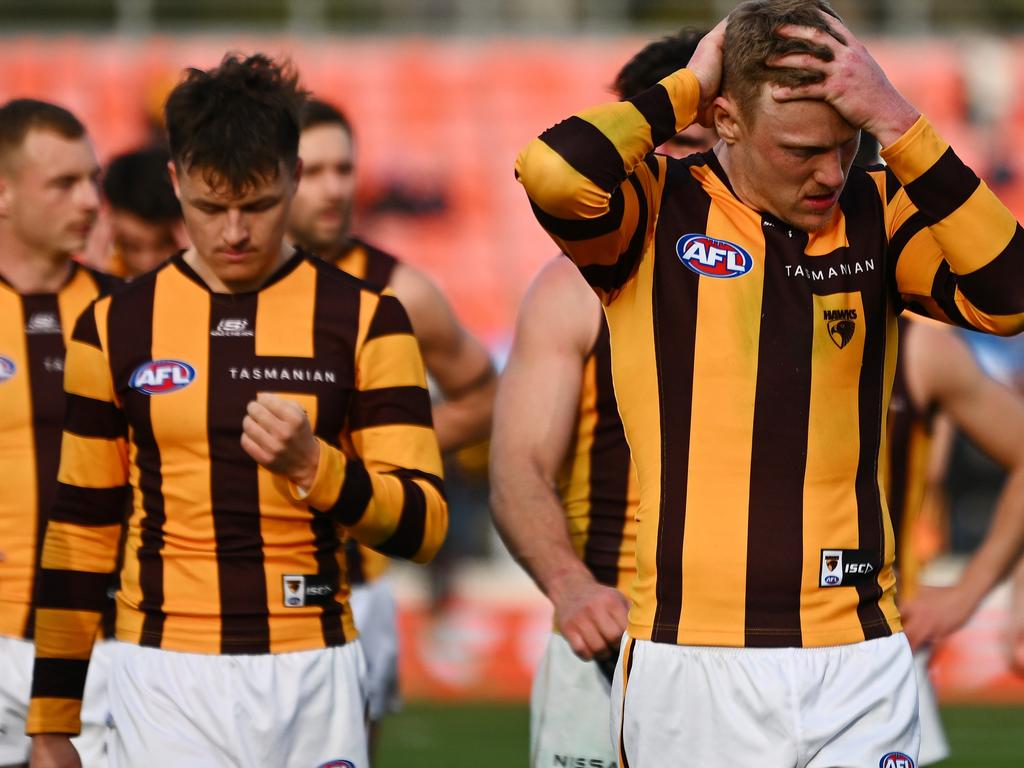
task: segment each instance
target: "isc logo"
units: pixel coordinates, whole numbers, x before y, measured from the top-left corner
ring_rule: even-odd
[[[699,275],[716,278],[735,278],[746,274],[753,268],[753,258],[739,246],[728,241],[712,238],[702,234],[689,234],[682,237],[677,241],[676,248],[677,255],[681,262],[691,270]]]
[[[157,360],[145,363],[136,368],[132,374],[129,383],[132,388],[149,395],[168,393],[182,389],[193,381],[196,375],[193,367],[186,363],[174,360]]]
[[[913,759],[903,753],[897,752],[891,752],[882,757],[879,764],[879,768],[916,768]]]

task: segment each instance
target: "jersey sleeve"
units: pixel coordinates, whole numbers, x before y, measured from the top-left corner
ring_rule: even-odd
[[[683,68],[629,101],[608,103],[577,114],[550,128],[526,146],[517,159],[516,175],[525,188],[536,218],[563,252],[570,256],[602,298],[608,301],[634,273],[653,236],[665,175],[664,164],[652,155],[652,150],[694,122],[700,93],[699,83],[693,74]]]
[[[358,344],[356,356],[356,384],[348,414],[348,438],[352,447],[351,456],[322,440],[319,470],[306,499],[312,508],[330,516],[361,543],[385,555],[421,562],[429,561],[439,549],[446,535],[448,517],[440,452],[432,424],[431,405],[421,353],[404,308],[395,296],[366,293],[362,296],[366,330]]]
[[[1024,233],[1013,215],[938,134],[923,116],[901,139],[881,152],[889,167],[875,176],[884,197],[890,263],[894,263],[897,290],[906,306],[936,319],[985,332],[1008,335],[1024,331]]]
[[[109,301],[104,300],[88,308],[79,319],[67,348],[65,364],[66,411],[56,495],[47,524],[36,591],[35,660],[26,732],[77,734],[80,730],[80,711],[89,661],[102,614],[108,603],[107,591],[116,566],[129,491],[126,420],[116,401],[109,367],[98,328],[104,324]]]

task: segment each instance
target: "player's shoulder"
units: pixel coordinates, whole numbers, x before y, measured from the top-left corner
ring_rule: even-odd
[[[82,264],[77,267],[78,272],[83,278],[91,283],[96,292],[97,296],[102,296],[113,292],[122,288],[125,284],[125,280],[119,277],[109,273],[101,271],[93,267]]]
[[[351,243],[355,247],[361,248],[366,254],[368,259],[375,262],[392,267],[403,263],[401,259],[389,252],[384,250],[360,237],[356,236],[351,239]]]
[[[563,254],[559,254],[544,265],[531,282],[520,308],[518,323],[521,335],[526,335],[541,342],[560,345],[567,344],[582,351],[590,350],[600,329],[602,312],[599,299],[570,259]]]
[[[363,294],[372,297],[376,300],[385,292],[386,286],[377,285],[360,278],[306,251],[301,251],[301,258],[315,270],[321,289],[334,293],[345,294],[353,298]]]

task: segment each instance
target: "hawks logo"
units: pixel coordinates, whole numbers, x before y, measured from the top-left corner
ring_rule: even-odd
[[[676,253],[681,262],[692,271],[703,276],[715,278],[735,278],[747,274],[753,268],[753,259],[743,248],[731,242],[712,238],[702,234],[688,234],[677,240]]]
[[[915,764],[912,758],[901,752],[891,752],[882,757],[879,764],[879,768],[915,768]]]
[[[842,581],[842,550],[822,550],[822,568],[821,573],[820,586],[825,587],[832,587],[840,585]]]
[[[194,380],[196,375],[193,367],[186,363],[174,360],[158,360],[145,363],[136,368],[132,374],[129,383],[132,388],[149,395],[170,393],[181,389],[187,386]]]
[[[0,356],[0,382],[6,381],[13,377],[16,371],[16,366],[13,360],[4,356]]]
[[[830,337],[839,349],[843,349],[852,339],[856,331],[857,309],[838,309],[836,310],[824,310],[824,317]]]

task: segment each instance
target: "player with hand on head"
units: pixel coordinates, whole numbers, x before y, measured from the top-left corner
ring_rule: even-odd
[[[634,576],[635,519],[639,491],[612,389],[608,332],[598,298],[566,256],[559,256],[544,267],[534,280],[520,309],[514,341],[499,383],[491,457],[492,507],[495,523],[509,549],[555,606],[555,628],[535,677],[531,699],[531,766],[552,766],[570,756],[607,765],[616,762],[615,749],[608,734],[611,671],[626,624],[628,587]],[[687,31],[651,43],[630,60],[615,79],[615,90],[620,99],[631,98],[687,64],[702,34]],[[714,142],[714,133],[696,125],[667,141],[658,151],[706,151]]]
[[[29,760],[30,740],[24,733],[30,694],[35,623],[33,599],[46,520],[53,497],[61,448],[61,426],[66,403],[62,385],[65,347],[77,317],[90,302],[116,281],[77,264],[71,258],[82,251],[99,210],[99,166],[82,122],[62,107],[33,99],[17,99],[0,106],[0,403],[0,476],[4,479],[0,500],[0,766],[24,765]],[[75,742],[87,766],[105,766],[107,653],[98,645],[97,661],[88,678],[82,734]]]
[[[733,763],[779,766],[910,765],[918,750],[917,694],[911,654],[895,604],[894,542],[878,464],[897,345],[897,316],[905,307],[988,332],[1017,333],[1024,327],[1024,295],[1014,286],[1024,269],[1024,237],[1014,218],[888,80],[880,67],[824,0],[755,0],[742,4],[704,38],[687,67],[631,100],[587,109],[546,131],[520,154],[516,169],[541,223],[599,293],[610,328],[613,381],[639,484],[637,563],[627,630],[613,687],[612,730],[622,766],[660,766],[670,754],[679,766]],[[650,154],[652,148],[695,121],[714,126],[721,140],[711,152],[678,161]],[[862,129],[878,137],[888,168],[870,172],[851,167]]]
[[[401,304],[284,242],[288,212],[301,172],[298,113],[304,96],[290,70],[260,55],[228,55],[211,71],[192,69],[170,95],[165,108],[173,177],[192,247],[93,306],[80,317],[69,345],[65,384],[69,397],[57,494],[43,549],[29,733],[33,734],[33,768],[80,765],[68,736],[79,729],[79,704],[102,594],[123,546],[113,667],[109,689],[112,730],[108,746],[114,766],[319,765],[337,761],[366,766],[364,662],[348,602],[342,538],[349,534],[389,554],[424,562],[438,550],[446,531],[447,511],[422,359]],[[122,504],[130,497],[133,507],[122,537]]]

